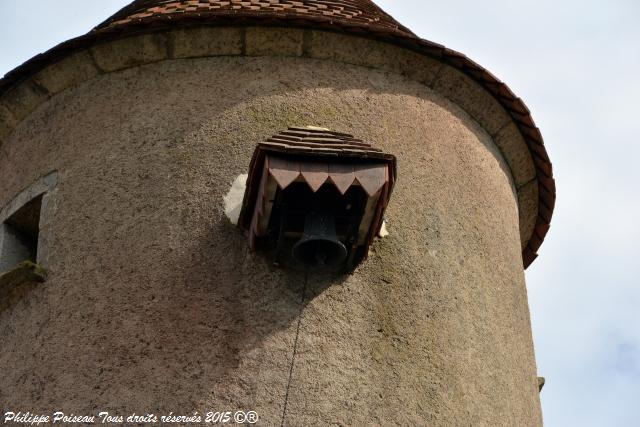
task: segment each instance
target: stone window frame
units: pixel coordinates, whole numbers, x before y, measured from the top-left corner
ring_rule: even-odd
[[[2,254],[5,244],[4,240],[6,231],[6,222],[17,212],[28,203],[40,197],[42,198],[41,203],[38,230],[38,237],[35,263],[41,267],[46,268],[48,265],[48,259],[49,247],[48,243],[50,235],[50,223],[52,203],[52,196],[57,186],[58,180],[58,176],[57,171],[52,171],[47,174],[42,176],[26,188],[20,192],[0,210],[0,274],[11,270],[19,266],[21,262],[4,265],[5,264],[2,260]],[[30,261],[26,259],[22,261]]]

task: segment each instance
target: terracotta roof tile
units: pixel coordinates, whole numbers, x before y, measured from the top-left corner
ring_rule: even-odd
[[[249,1],[193,0],[172,1],[160,0],[138,0],[124,8],[96,28],[98,30],[163,18],[170,14],[196,12],[203,17],[207,15],[241,14],[245,11],[253,16],[259,15],[265,17],[272,15],[280,18],[283,11],[303,17],[314,17],[319,15],[330,18],[334,21],[342,21],[346,23],[382,28],[414,37],[412,32],[400,24],[373,3],[367,0],[303,0],[299,1],[293,0]]]

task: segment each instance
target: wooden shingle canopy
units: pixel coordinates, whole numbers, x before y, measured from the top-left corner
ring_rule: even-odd
[[[396,178],[396,158],[348,134],[318,128],[300,127],[289,127],[288,130],[279,133],[257,145],[250,163],[245,195],[238,223],[248,234],[250,247],[254,247],[256,238],[266,234],[271,209],[276,188],[284,190],[294,182],[305,182],[314,194],[325,184],[333,185],[343,196],[353,185],[361,187],[369,198],[372,211],[366,218],[360,243],[368,248],[382,226],[384,211],[389,201]]]
[[[76,52],[104,42],[141,34],[168,30],[180,26],[206,25],[211,26],[268,26],[302,28],[356,35],[396,45],[434,59],[458,70],[473,80],[494,97],[512,119],[526,144],[535,166],[538,199],[536,220],[530,237],[523,236],[523,261],[525,268],[536,258],[538,249],[548,231],[555,204],[556,192],[551,163],[544,146],[542,135],[536,126],[526,105],[501,81],[488,71],[464,55],[438,44],[420,38],[392,18],[370,0],[137,0],[121,10],[86,35],[65,42],[33,58],[9,73],[0,82],[0,98],[22,82],[28,79],[46,67]]]

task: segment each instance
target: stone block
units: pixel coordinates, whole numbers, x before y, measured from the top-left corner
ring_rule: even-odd
[[[493,135],[509,122],[511,118],[507,112],[493,96],[488,92],[478,83],[460,71],[450,66],[444,65],[433,85],[434,90],[460,106],[484,128],[489,134]]]
[[[394,55],[387,57],[393,65],[394,61],[398,65],[400,73],[413,80],[417,81],[426,85],[431,86],[439,71],[443,65],[440,61],[426,56],[422,54],[398,47],[392,46]]]
[[[145,34],[101,44],[91,48],[91,52],[98,66],[105,72],[110,72],[133,67],[163,60],[168,58],[166,38],[166,34]]]
[[[538,182],[536,178],[518,189],[518,198],[519,220],[522,249],[525,248],[534,231],[538,215],[538,205],[539,201],[538,194]]]
[[[511,170],[516,188],[517,188],[531,181],[536,175],[535,167],[532,156],[526,143],[515,122],[511,122],[500,130],[494,138],[494,141],[501,151]]]
[[[313,31],[308,54],[311,58],[326,59],[384,70],[404,75],[411,79],[428,85],[432,83],[442,65],[439,61],[413,51],[398,46],[369,39],[321,31]]]
[[[303,52],[303,48],[304,30],[285,28],[250,27],[246,29],[246,35],[245,39],[246,45],[245,52],[247,56],[302,56]]]
[[[58,174],[57,176],[57,171],[53,171],[48,174],[40,178],[34,182],[28,187],[24,189],[0,210],[0,223],[4,222],[23,206],[35,198],[45,193],[54,189],[57,184]]]
[[[9,137],[16,125],[16,120],[12,113],[4,106],[0,102],[0,147],[4,141],[9,138]]]
[[[4,95],[2,101],[6,109],[10,111],[17,122],[21,121],[23,119],[49,97],[48,93],[42,88],[37,85],[31,78],[19,84]]]
[[[99,74],[99,72],[87,51],[80,51],[59,61],[48,66],[34,76],[34,80],[53,94],[57,93],[65,89],[79,84]]]
[[[51,256],[56,254],[54,243],[52,241],[53,236],[52,229],[52,224],[57,208],[57,189],[53,189],[52,191],[44,193],[42,197],[39,225],[39,231],[37,247],[37,263],[44,268],[48,268],[51,263]]]
[[[368,39],[340,34],[320,31],[313,31],[311,37],[311,42],[309,48],[309,56],[313,58],[322,59],[327,59],[350,64],[379,68],[386,62],[385,57],[385,50],[381,48],[382,43]]]
[[[215,56],[232,55],[240,55],[242,52],[242,40],[241,29],[237,28],[201,27],[177,30],[169,34],[169,43],[173,58],[185,58]]]

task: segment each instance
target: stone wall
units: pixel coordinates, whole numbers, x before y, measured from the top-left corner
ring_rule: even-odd
[[[158,61],[137,67],[121,54],[127,49],[104,46],[92,53],[101,73],[45,99],[19,120],[1,147],[0,207],[50,170],[58,170],[57,188],[48,215],[48,280],[1,313],[0,402],[7,407],[34,410],[153,412],[238,409],[257,410],[264,425],[379,425],[541,425],[538,391],[522,262],[517,188],[530,177],[515,176],[496,142],[509,127],[497,117],[473,118],[466,109],[450,101],[466,86],[449,69],[423,70],[430,85],[395,70],[356,64],[346,59],[297,57],[300,50],[291,48],[291,56],[224,56],[164,60],[151,44],[138,43],[138,54]],[[398,157],[399,177],[386,217],[390,236],[373,244],[371,257],[350,276],[310,276],[275,268],[259,254],[249,253],[244,237],[224,216],[223,198],[236,176],[246,171],[255,144],[290,125],[314,125],[350,133]],[[162,36],[172,56],[209,46],[189,45],[176,34]],[[288,41],[279,37],[259,46],[262,52],[297,39],[294,31]],[[451,92],[448,98],[429,87]],[[103,74],[107,66],[123,69]],[[310,40],[301,35],[302,51]]]

